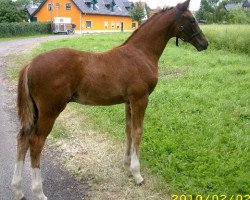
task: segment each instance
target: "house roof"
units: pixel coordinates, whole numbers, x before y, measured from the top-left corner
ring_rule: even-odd
[[[127,8],[128,7],[129,8],[133,6],[133,2],[125,1],[123,1],[124,6]]]
[[[242,4],[240,3],[229,3],[225,5],[225,9],[228,11],[229,11],[243,7],[242,6]]]
[[[33,13],[37,10],[38,7],[29,7],[28,9],[28,13],[30,16],[34,14]]]
[[[132,6],[132,3],[127,0],[113,0],[115,1],[115,5],[113,11],[112,10],[112,9],[107,7],[106,5],[109,4],[111,4],[112,0],[97,0],[97,2],[95,5],[95,9],[93,9],[86,4],[86,3],[90,3],[93,1],[91,0],[72,0],[72,1],[78,8],[82,13],[91,14],[107,15],[126,16],[130,16],[130,12],[129,14],[128,8]],[[46,2],[48,0],[44,0],[37,9],[37,10],[34,11],[29,15],[33,16],[37,13]]]
[[[112,0],[103,0],[104,4],[111,4]]]
[[[245,1],[242,6],[242,7],[249,8],[250,8],[250,0],[245,0]]]

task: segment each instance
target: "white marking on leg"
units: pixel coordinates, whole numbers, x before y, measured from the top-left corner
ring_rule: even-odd
[[[22,179],[22,175],[24,162],[23,161],[20,161],[16,162],[15,166],[14,173],[11,185],[12,187],[12,189],[15,194],[15,199],[19,200],[23,198],[24,196],[24,195],[22,191],[22,185],[21,183]]]
[[[42,181],[41,172],[39,168],[34,168],[32,171],[32,190],[36,198],[37,196],[38,200],[47,200],[47,197],[44,195],[42,185]]]
[[[137,150],[133,149],[131,155],[131,163],[130,168],[131,172],[134,177],[135,181],[137,184],[141,184],[143,181],[143,179],[140,173],[140,165],[139,161],[138,156],[136,153],[136,151]]]

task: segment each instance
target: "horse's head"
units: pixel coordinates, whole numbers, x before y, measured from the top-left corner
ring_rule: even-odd
[[[205,36],[201,30],[195,18],[192,13],[188,10],[190,0],[188,0],[183,3],[177,5],[174,9],[175,9],[176,17],[176,44],[178,47],[178,41],[179,37],[183,41],[191,43],[198,51],[206,50],[208,46],[208,42]]]

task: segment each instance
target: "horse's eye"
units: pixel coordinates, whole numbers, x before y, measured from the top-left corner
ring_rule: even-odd
[[[190,18],[190,22],[193,23],[197,22],[196,21],[195,18],[191,17],[193,18]]]

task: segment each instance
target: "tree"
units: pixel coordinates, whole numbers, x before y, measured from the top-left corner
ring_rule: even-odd
[[[142,20],[145,16],[144,7],[143,9],[142,5],[140,1],[138,3],[137,1],[132,9],[130,9],[130,14],[132,19],[136,21],[138,21],[139,25],[141,25],[142,21]]]
[[[230,13],[231,11],[229,12],[225,10],[225,5],[229,3],[241,3],[245,0],[222,0],[224,1],[218,0],[201,0],[201,4],[200,8],[197,13],[196,16],[198,20],[205,20],[209,23],[217,23],[228,22]]]
[[[28,21],[28,7],[33,3],[37,3],[42,1],[44,0],[15,0],[17,1],[9,0],[0,0],[0,6],[1,4],[0,11],[0,23],[7,22],[17,22]]]
[[[250,24],[250,11],[246,9],[234,9],[236,10],[232,10],[229,14],[228,19],[229,19],[229,23],[246,24]]]
[[[33,0],[33,4],[38,6],[45,0]]]
[[[213,15],[215,11],[214,4],[213,4],[207,0],[201,0],[200,8],[197,13],[196,16],[199,20],[206,20],[208,22],[212,22],[214,21],[213,17],[215,16]]]
[[[30,6],[31,2],[31,0],[17,0],[16,2],[16,6],[20,9],[26,9]]]
[[[24,13],[18,9],[17,4],[18,3],[11,1],[13,0],[0,0],[0,6],[1,4],[0,11],[0,23],[9,22],[19,22],[23,21],[24,17]]]

